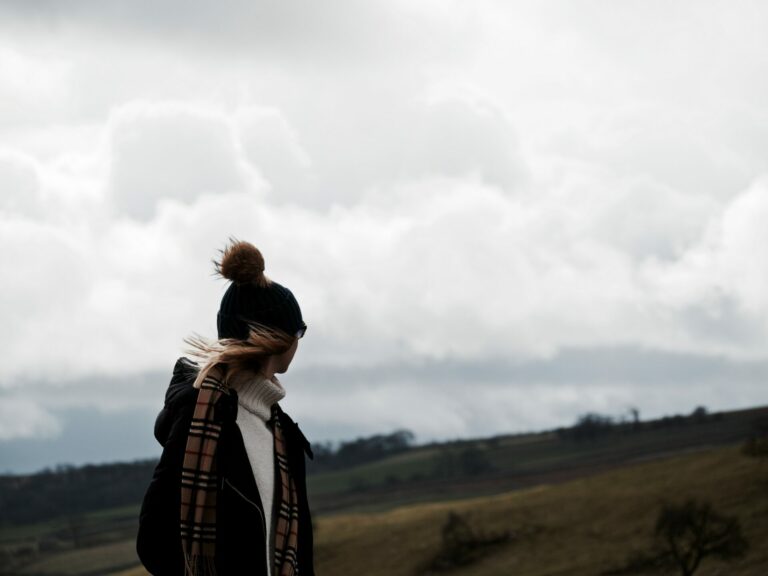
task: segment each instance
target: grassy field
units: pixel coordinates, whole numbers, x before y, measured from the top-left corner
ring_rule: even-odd
[[[450,510],[462,514],[474,528],[489,531],[510,531],[512,539],[474,564],[450,573],[463,576],[557,576],[596,576],[604,570],[622,565],[630,552],[643,549],[650,543],[655,517],[663,500],[678,501],[691,496],[709,501],[720,513],[737,515],[751,547],[744,559],[729,565],[705,560],[696,576],[763,576],[768,573],[768,506],[768,464],[743,456],[738,446],[728,446],[680,456],[629,465],[603,473],[556,484],[546,484],[492,496],[401,506],[383,512],[326,514],[316,518],[316,570],[318,575],[365,574],[371,576],[414,576],[423,572],[418,569],[439,550],[442,526]],[[131,560],[133,541],[123,541],[63,554],[26,567],[23,574],[83,574],[86,567],[92,574],[109,573],[125,576],[145,575],[142,569],[115,570]]]
[[[24,564],[22,568],[12,570],[0,565],[0,574],[83,575],[98,575],[111,573],[120,568],[130,568],[137,563],[135,548],[135,532],[139,509],[137,505],[98,511],[70,518],[60,518],[56,520],[26,526],[6,528],[0,531],[0,546],[12,546],[16,548],[27,545],[33,550],[37,550],[36,554],[30,553],[30,562]],[[73,531],[81,545],[76,548],[72,547]]]
[[[322,575],[355,574],[402,576],[417,574],[417,568],[435,553],[440,543],[440,528],[450,510],[465,514],[472,525],[490,531],[508,530],[519,537],[474,565],[453,572],[460,575],[482,576],[514,574],[520,576],[595,575],[604,570],[622,565],[628,554],[648,545],[659,506],[665,499],[675,501],[691,496],[709,500],[721,513],[738,515],[752,548],[742,561],[729,566],[705,562],[699,573],[703,575],[764,576],[768,571],[768,503],[768,466],[743,456],[737,448],[728,447],[659,461],[638,464],[598,475],[555,485],[546,485],[494,496],[442,503],[408,506],[377,514],[337,515],[321,519],[318,527],[317,572]]]

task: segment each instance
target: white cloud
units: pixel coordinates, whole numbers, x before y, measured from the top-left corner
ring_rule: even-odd
[[[36,120],[49,120],[69,104],[71,63],[64,59],[47,54],[37,54],[31,51],[22,51],[6,42],[0,43],[0,77],[4,79],[0,86],[0,117],[11,127],[24,124]]]
[[[235,126],[269,117],[277,147],[294,143],[295,162],[309,162],[279,112],[264,113],[251,106],[244,111],[207,110],[203,122],[230,143],[213,153],[212,167],[191,161],[181,181],[211,184],[176,193],[169,188],[123,200],[151,213],[138,220],[99,212],[81,213],[76,221],[5,218],[6,262],[34,262],[36,266],[12,282],[6,308],[21,328],[5,340],[13,362],[2,369],[6,379],[29,369],[38,375],[138,372],[161,369],[192,329],[213,336],[213,322],[223,284],[210,278],[210,259],[230,234],[251,239],[265,251],[269,270],[298,294],[317,335],[306,351],[310,362],[366,365],[415,358],[551,357],[563,348],[629,345],[764,358],[764,330],[742,329],[736,346],[732,330],[713,334],[706,320],[714,295],[724,292],[736,306],[718,309],[725,322],[744,323],[740,309],[749,310],[755,323],[768,315],[763,294],[766,270],[755,258],[753,246],[760,246],[764,185],[759,182],[723,207],[713,200],[680,192],[644,179],[627,179],[588,163],[550,162],[545,173],[532,172],[519,194],[475,171],[443,176],[414,176],[374,186],[354,204],[337,204],[326,210],[267,201],[260,178],[240,180],[241,190],[230,191],[228,176],[260,157],[240,144]],[[157,118],[178,120],[176,106],[145,103],[106,125],[114,133],[148,137],[144,120]],[[133,169],[120,185],[130,195],[137,177],[152,182],[154,153],[137,145],[131,151]],[[77,172],[57,181],[61,166],[40,165],[44,180],[54,186],[78,187]],[[90,173],[82,173],[84,187],[106,175],[95,162]],[[41,350],[32,344],[41,337],[60,344]],[[95,155],[119,157],[120,153],[108,147]],[[23,309],[14,304],[17,299],[34,303]],[[56,278],[55,298],[51,296],[50,278]],[[111,171],[109,183],[120,182]]]
[[[754,182],[723,207],[711,221],[698,242],[693,245],[677,260],[668,263],[648,262],[643,270],[650,281],[648,285],[672,318],[677,318],[675,330],[684,339],[701,350],[738,357],[765,357],[768,332],[768,300],[765,295],[768,275],[768,266],[760,253],[766,240],[764,222],[768,201],[765,176],[758,176]]]
[[[33,158],[18,152],[10,150],[0,151],[0,189],[4,190],[0,198],[0,211],[22,216],[31,217],[40,216],[40,187],[37,163]]]
[[[108,130],[110,141],[110,188],[119,213],[142,219],[150,218],[159,199],[193,200],[201,194],[243,191],[249,187],[249,167],[242,162],[233,132],[227,118],[217,111],[184,103],[154,102],[134,102],[121,106],[113,112]]]
[[[245,158],[266,180],[272,187],[271,201],[278,202],[292,201],[304,204],[323,205],[327,200],[316,194],[316,175],[312,173],[312,159],[302,145],[300,136],[287,120],[280,110],[254,106],[243,106],[236,109],[232,120]]]
[[[411,362],[557,361],[563,350],[621,346],[759,362],[767,357],[768,267],[761,255],[768,207],[765,114],[768,93],[763,6],[726,10],[714,3],[679,6],[660,20],[656,11],[623,6],[610,11],[561,3],[554,9],[535,4],[380,3],[298,11],[295,4],[235,4],[213,10],[199,3],[182,10],[140,3],[122,7],[4,3],[0,110],[0,236],[3,283],[0,316],[10,329],[0,334],[0,386],[30,400],[44,384],[58,403],[84,379],[165,372],[191,331],[214,336],[216,309],[225,284],[212,278],[210,260],[231,234],[251,240],[264,250],[268,274],[295,290],[310,325],[298,366],[396,366]],[[447,428],[469,433],[482,420],[449,403],[436,408]],[[93,387],[72,396],[107,406],[109,393]],[[575,391],[542,394],[542,402],[565,407]],[[356,394],[361,412],[392,396]],[[625,401],[604,385],[588,398]],[[131,406],[130,395],[115,396]]]
[[[768,244],[768,178],[768,174],[762,176],[732,202],[724,211],[720,228],[719,241],[716,246],[715,258],[720,267],[716,271],[718,277],[738,300],[746,313],[758,316],[765,320],[768,315],[768,267],[765,263],[763,250]]]
[[[24,398],[4,397],[0,403],[0,441],[28,438],[46,438],[55,436],[60,433],[61,429],[59,422],[55,417],[36,403]]]

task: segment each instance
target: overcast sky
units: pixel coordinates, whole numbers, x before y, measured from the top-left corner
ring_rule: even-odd
[[[587,410],[619,416],[635,405],[644,417],[690,411],[699,404],[718,410],[768,404],[768,5],[763,2],[424,1],[316,2],[274,1],[5,1],[0,4],[0,335],[0,470],[27,471],[58,463],[126,459],[158,455],[151,428],[185,335],[215,336],[215,316],[227,282],[213,277],[211,260],[231,235],[254,242],[265,254],[267,275],[294,290],[309,328],[290,371],[282,377],[288,395],[281,403],[312,441],[337,440],[407,427],[419,442],[566,426]]]

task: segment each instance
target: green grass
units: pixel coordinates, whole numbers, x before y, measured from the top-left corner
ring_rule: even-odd
[[[25,548],[40,551],[25,562],[15,562],[14,574],[62,574],[107,573],[108,568],[118,566],[129,566],[137,561],[132,544],[138,524],[139,506],[134,505],[97,511],[70,518],[60,518],[45,522],[15,527],[6,527],[0,530],[0,550],[6,550],[11,553]],[[82,545],[75,549],[73,537],[73,526],[78,532]],[[3,565],[0,569],[0,574],[6,573],[11,569]]]
[[[140,505],[136,504],[132,505],[96,511],[87,514],[87,518],[93,521],[107,521],[125,518],[137,518],[140,510]]]
[[[361,481],[369,486],[382,485],[387,483],[387,477],[393,477],[405,482],[415,474],[427,474],[432,468],[433,459],[437,454],[437,450],[430,449],[428,450],[416,450],[386,458],[378,461],[334,472],[327,472],[310,476],[308,480],[310,494],[314,496],[322,496],[346,492],[358,485]]]

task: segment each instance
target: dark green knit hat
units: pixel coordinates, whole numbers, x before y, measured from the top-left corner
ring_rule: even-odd
[[[231,282],[222,299],[217,318],[218,338],[247,339],[250,321],[281,330],[291,336],[306,328],[297,300],[288,288],[271,280],[264,275],[264,260],[260,251],[250,243],[231,239],[230,245],[221,251],[222,255],[220,261],[214,261],[217,273]]]

